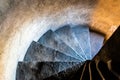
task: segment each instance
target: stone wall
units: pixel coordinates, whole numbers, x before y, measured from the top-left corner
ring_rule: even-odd
[[[25,53],[31,42],[33,40],[37,41],[41,35],[47,31],[50,28],[54,30],[63,25],[68,24],[89,24],[91,27],[91,29],[99,32],[105,35],[107,40],[109,37],[114,31],[120,23],[120,17],[119,13],[120,9],[120,5],[119,4],[120,0],[72,0],[46,0],[0,0],[0,17],[1,15],[0,24],[0,80],[14,80],[15,78],[15,72],[17,64],[18,61],[22,60],[25,54]]]

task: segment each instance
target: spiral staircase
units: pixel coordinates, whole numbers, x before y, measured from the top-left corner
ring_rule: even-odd
[[[16,80],[119,80],[120,78],[120,72],[119,67],[120,67],[119,63],[120,59],[119,60],[120,53],[119,55],[120,49],[120,26],[108,41],[103,45],[103,44],[104,37],[100,35],[95,32],[89,30],[89,26],[87,25],[76,25],[72,26],[70,25],[66,25],[54,31],[53,30],[49,30],[44,34],[40,38],[37,42],[33,41],[29,47],[27,51],[23,61],[19,62],[18,63],[18,64],[16,72]],[[101,51],[100,49],[101,47]]]

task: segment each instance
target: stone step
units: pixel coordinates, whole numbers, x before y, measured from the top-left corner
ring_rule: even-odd
[[[75,25],[73,26],[72,27],[72,33],[74,33],[76,37],[79,42],[79,44],[80,44],[82,49],[83,49],[84,52],[87,57],[88,60],[91,60],[92,59],[91,54],[91,49],[90,42],[90,38],[89,27],[86,25]]]
[[[80,80],[80,76],[82,73],[83,67],[84,69],[84,64],[80,65],[82,64],[79,64],[73,67],[58,73],[59,74],[56,74],[42,80]],[[87,61],[86,60],[86,62],[87,62]],[[84,61],[84,63],[85,63],[85,62]]]
[[[24,61],[54,61],[52,62],[57,61],[72,61],[70,62],[75,61],[80,62],[80,60],[74,58],[66,55],[60,52],[50,48],[46,47],[42,45],[37,42],[33,41],[30,46],[24,58]]]
[[[108,40],[103,46],[98,53],[94,58],[93,60],[100,60],[106,62],[110,60],[112,61],[116,61],[120,62],[120,25],[118,28]]]
[[[76,69],[76,72],[79,67],[80,69],[80,66],[84,63],[82,62],[83,63],[77,62],[19,62],[18,64],[16,76],[16,80],[43,80],[45,78],[49,77],[58,73],[62,71],[64,71],[65,74],[66,70],[68,72],[70,72],[70,70],[75,71]],[[67,69],[71,69],[68,71],[67,70]]]
[[[96,55],[103,45],[104,38],[105,37],[101,35],[96,33],[97,32],[90,31],[90,41],[91,47],[91,51],[92,55],[91,53],[92,58]]]
[[[64,53],[64,54],[72,57],[77,59],[81,60],[79,56],[80,55],[77,55],[75,51],[63,42],[52,30],[50,30],[46,32],[38,41],[39,43],[44,45],[44,46],[52,48],[60,52]]]
[[[75,51],[76,51],[77,54],[81,57],[82,61],[85,61],[87,58],[84,52],[79,44],[78,40],[77,39],[73,33],[72,34],[72,30],[70,26],[68,25],[66,25],[62,27],[55,31],[55,32],[60,38],[61,39],[69,46]]]

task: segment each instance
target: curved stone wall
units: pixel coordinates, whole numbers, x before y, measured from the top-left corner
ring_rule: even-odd
[[[104,0],[99,1],[95,0],[90,1],[88,0],[57,0],[59,1],[54,0],[50,1],[51,0],[43,0],[45,1],[39,0],[23,0],[19,1],[16,1],[14,5],[15,5],[15,7],[7,8],[5,9],[9,11],[5,13],[7,14],[2,14],[2,16],[5,16],[3,21],[0,25],[0,70],[0,80],[15,80],[15,74],[17,63],[18,61],[22,61],[27,49],[32,41],[33,40],[37,41],[43,33],[44,34],[50,28],[54,30],[66,24],[73,24],[71,25],[78,24],[88,24],[92,26],[91,29],[96,30],[103,33],[103,34],[108,35],[108,31],[111,34],[116,28],[120,20],[119,17],[119,15],[117,19],[115,18],[107,23],[108,25],[110,22],[110,25],[106,26],[104,26],[104,22],[106,22],[104,18],[102,18],[101,19],[102,15],[96,15],[96,17],[94,17],[94,15],[102,11],[96,11],[99,10],[101,7],[101,1],[103,2]],[[112,21],[115,22],[113,21],[118,20],[118,22],[111,24]],[[107,21],[109,19],[113,19],[111,17],[107,17]],[[110,12],[103,11],[104,14]],[[110,3],[113,0],[109,0]],[[97,21],[98,22],[94,21],[97,19]],[[111,27],[111,26],[115,26],[116,27]],[[119,3],[119,0],[118,1],[117,3]],[[101,18],[99,18],[98,18],[98,16]],[[103,22],[100,21],[103,20]],[[15,0],[10,0],[13,1]],[[9,6],[4,6],[7,7]],[[97,25],[98,23],[98,27]]]

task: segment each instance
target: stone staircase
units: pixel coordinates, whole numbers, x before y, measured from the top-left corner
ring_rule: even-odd
[[[38,42],[33,41],[27,51],[23,61],[19,62],[18,65],[16,72],[16,80],[118,80],[120,79],[119,75],[120,75],[119,67],[120,67],[119,63],[120,59],[119,60],[120,53],[119,55],[120,49],[120,26],[119,28],[113,35],[104,45],[103,48],[102,46],[104,38],[103,36],[96,34],[96,33],[89,30],[89,26],[87,25],[76,25],[72,26],[68,25],[66,25],[60,28],[55,31],[51,30],[48,30],[38,41]],[[101,46],[102,48],[100,51]]]

